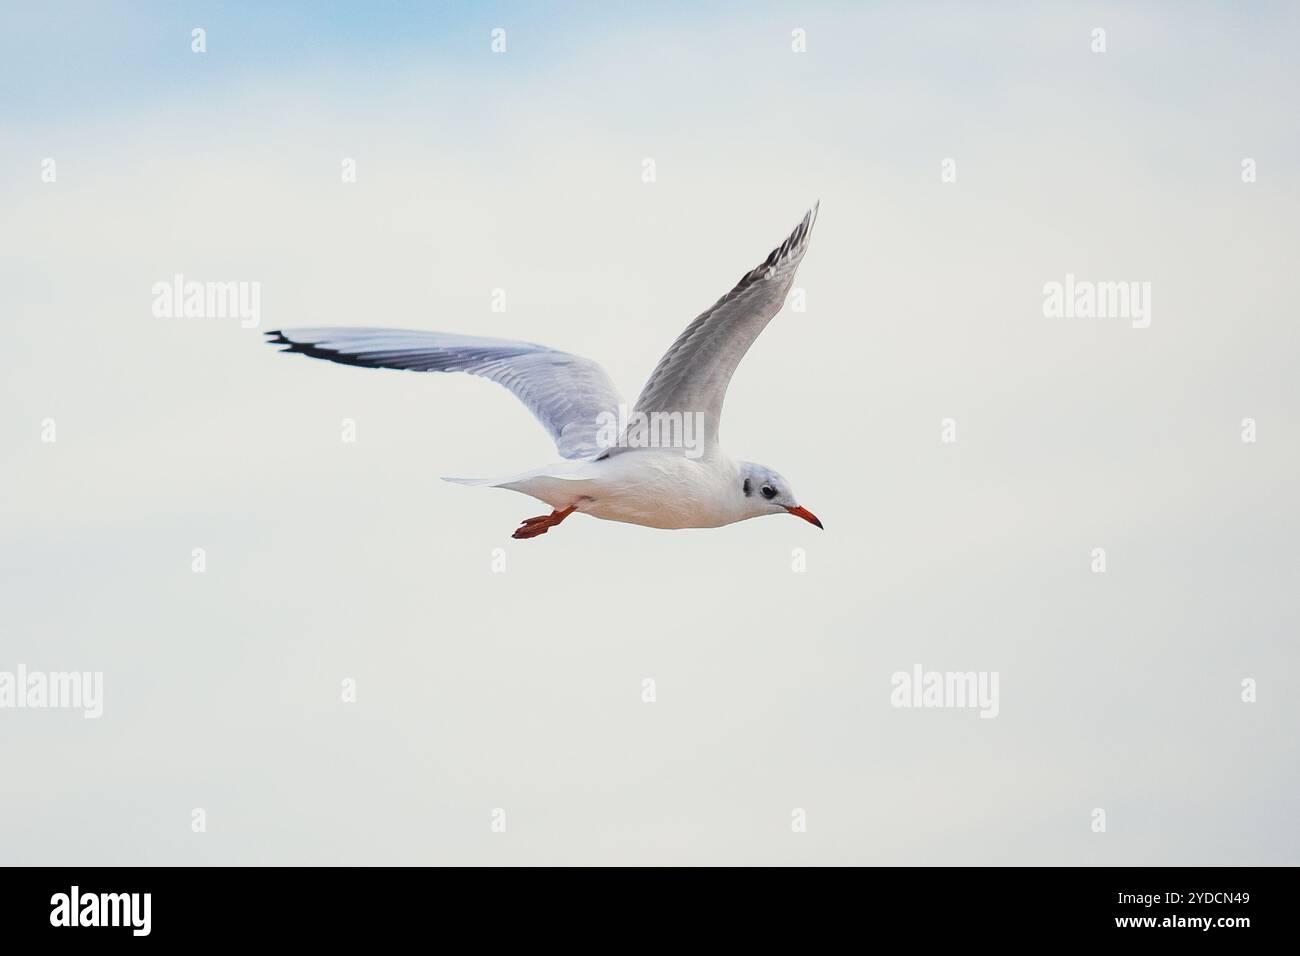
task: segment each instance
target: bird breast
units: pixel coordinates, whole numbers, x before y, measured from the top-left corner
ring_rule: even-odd
[[[600,518],[662,528],[718,527],[739,519],[734,506],[739,472],[734,463],[717,455],[691,459],[677,453],[646,449],[618,454],[595,464],[602,466],[585,493],[590,500],[578,504],[578,510]]]

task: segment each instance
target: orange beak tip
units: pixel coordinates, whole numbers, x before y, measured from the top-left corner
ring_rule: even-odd
[[[788,512],[807,521],[820,529],[825,530],[822,522],[809,510],[801,506],[787,508]]]

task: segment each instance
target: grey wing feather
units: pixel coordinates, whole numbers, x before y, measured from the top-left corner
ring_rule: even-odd
[[[805,252],[820,204],[814,206],[781,245],[772,251],[761,264],[743,276],[736,287],[696,319],[677,338],[652,373],[635,405],[636,412],[702,413],[707,446],[716,443],[723,401],[735,368],[761,332],[781,308]]]
[[[286,345],[286,351],[355,366],[423,371],[461,372],[486,378],[505,386],[528,407],[550,434],[563,458],[579,459],[595,456],[606,450],[597,442],[600,416],[605,412],[617,419],[620,396],[604,370],[591,360],[531,343],[445,333],[375,328],[333,328],[324,327],[268,331],[270,344]]]

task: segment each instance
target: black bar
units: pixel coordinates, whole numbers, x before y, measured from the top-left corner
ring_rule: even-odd
[[[1183,943],[1200,938],[1224,945],[1294,934],[1296,870],[1287,868],[672,869],[210,868],[38,868],[1,870],[0,920],[5,940],[45,943],[157,940],[167,943],[246,942],[255,939],[317,940],[323,943],[399,941],[416,928],[452,937],[465,928],[497,935],[534,928],[536,945],[561,933],[663,934],[695,921],[735,936],[768,939],[839,928],[863,941],[901,932],[926,940],[1063,941],[1130,938],[1139,943]],[[118,926],[65,926],[75,885],[84,917],[118,916]],[[143,918],[145,893],[149,894],[147,936]]]

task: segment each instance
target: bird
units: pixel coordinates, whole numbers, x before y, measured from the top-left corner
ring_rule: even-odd
[[[811,207],[787,238],[719,300],[690,323],[660,359],[630,412],[603,367],[590,359],[533,343],[444,332],[357,327],[318,327],[266,331],[269,342],[284,351],[352,366],[431,372],[461,372],[495,381],[514,393],[548,431],[564,461],[502,478],[444,478],[457,484],[508,489],[541,500],[552,512],[524,520],[511,536],[518,540],[541,536],[575,513],[659,529],[716,528],[763,515],[790,514],[823,529],[822,521],[796,500],[788,480],[771,467],[730,457],[718,444],[719,424],[726,391],[739,362],[784,303],[807,248],[820,203]]]

